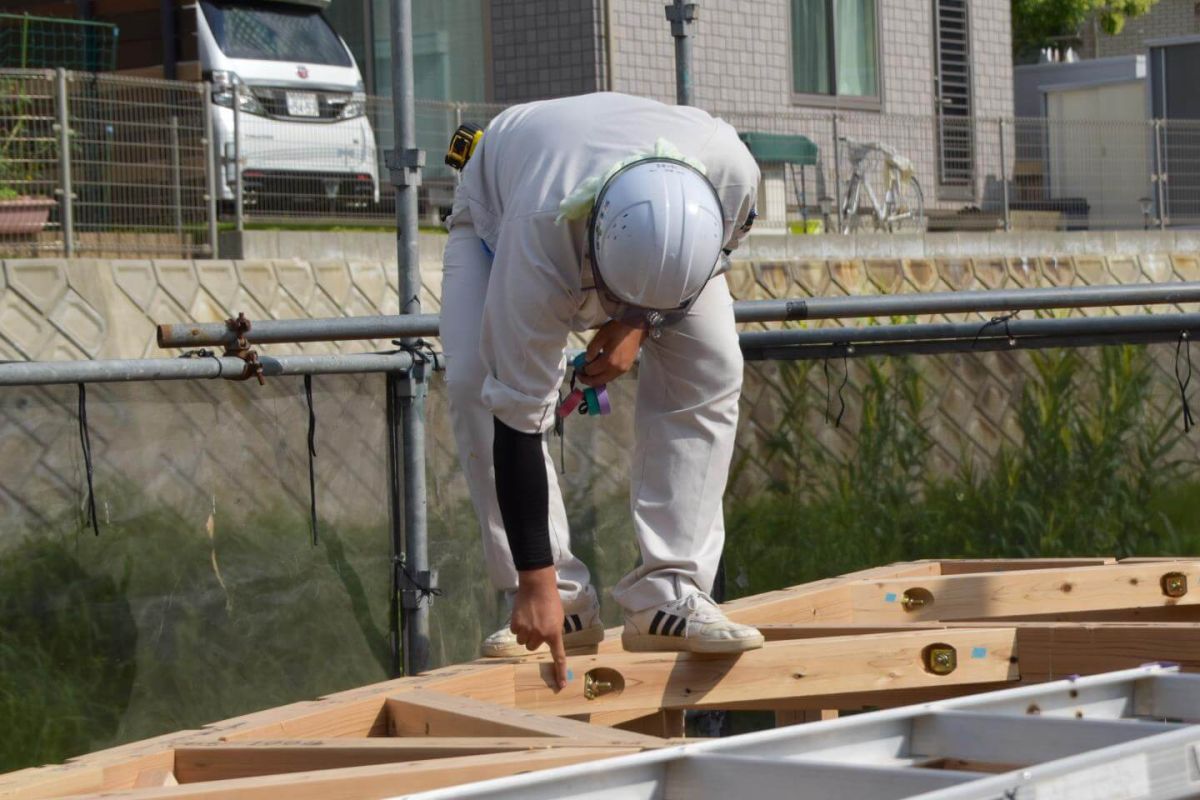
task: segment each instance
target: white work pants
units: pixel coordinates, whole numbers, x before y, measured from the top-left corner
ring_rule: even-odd
[[[614,597],[628,612],[640,611],[697,591],[710,591],[724,543],[722,500],[733,450],[743,367],[727,284],[722,276],[710,281],[686,318],[643,344],[635,413],[635,446],[631,467],[631,511],[643,563],[611,590]],[[493,417],[480,399],[486,368],[480,355],[480,326],[492,263],[470,223],[453,226],[445,249],[441,325],[452,420],[460,459],[480,523],[490,579],[498,590],[513,592],[517,579],[497,502],[492,463]],[[564,604],[571,604],[590,581],[588,568],[570,552],[567,520],[553,462],[543,442],[548,485],[551,545]]]

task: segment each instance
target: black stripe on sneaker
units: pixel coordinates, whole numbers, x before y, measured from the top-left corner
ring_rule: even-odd
[[[571,619],[573,620],[575,628],[575,632],[578,632],[582,630],[582,625],[580,617],[577,615],[571,615]]]
[[[675,636],[682,636],[685,629],[687,620],[686,617],[680,617],[678,623],[672,631],[670,635]]]
[[[567,615],[564,620],[563,630],[565,634],[569,634],[575,631],[572,626],[572,617]]]
[[[666,615],[665,611],[659,610],[653,619],[649,631],[649,635],[656,635],[658,631],[658,627],[660,623]]]

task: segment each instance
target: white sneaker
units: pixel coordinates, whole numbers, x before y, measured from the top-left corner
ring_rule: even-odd
[[[592,587],[588,586],[577,601],[569,606],[564,605],[563,643],[566,650],[599,644],[604,638],[605,629],[600,617],[599,602]],[[481,652],[484,657],[508,658],[548,652],[548,645],[544,644],[532,652],[517,642],[516,635],[510,630],[511,614],[503,627],[487,637],[482,643]]]
[[[707,594],[699,592],[637,613],[626,613],[622,640],[625,650],[638,652],[659,651],[683,651],[701,653],[734,653],[761,648],[765,638],[755,627],[730,622]]]

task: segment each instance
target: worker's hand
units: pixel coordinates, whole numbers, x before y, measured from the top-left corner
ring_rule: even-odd
[[[516,635],[517,641],[531,651],[535,650],[544,643],[548,644],[554,663],[556,689],[566,688],[566,658],[563,640],[564,612],[557,586],[557,575],[554,566],[543,568],[518,572],[519,582],[512,613],[510,630]]]
[[[576,372],[578,380],[585,385],[593,387],[607,384],[629,371],[634,365],[641,345],[648,335],[646,330],[629,326],[617,320],[611,320],[596,331],[587,347],[586,354],[587,364],[582,373]]]

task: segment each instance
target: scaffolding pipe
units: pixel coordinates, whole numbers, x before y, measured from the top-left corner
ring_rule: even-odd
[[[1189,303],[1200,302],[1200,282],[1169,283],[1065,288],[1046,288],[834,297],[822,297],[734,302],[735,319],[739,323],[898,316],[941,313],[963,313]],[[438,316],[415,314],[313,319],[255,321],[245,339],[254,344],[266,344],[379,339],[438,335]],[[157,336],[159,347],[174,348],[234,345],[238,336],[224,323],[179,323],[159,325]]]
[[[1097,347],[1119,345],[1141,345],[1173,343],[1179,341],[1179,330],[1155,332],[1052,336],[1034,336],[1011,339],[1003,336],[979,339],[952,339],[916,341],[764,346],[743,347],[743,356],[746,361],[792,361],[874,357],[976,353],[1063,348]],[[1193,331],[1190,338],[1195,338],[1200,332]]]
[[[666,17],[671,23],[671,33],[675,42],[676,92],[676,101],[678,105],[693,105],[692,54],[692,24],[698,16],[698,3],[681,0],[674,0],[665,7]]]
[[[792,346],[952,340],[970,341],[995,338],[1018,339],[1031,337],[1113,335],[1143,333],[1163,333],[1178,338],[1182,333],[1194,338],[1200,331],[1200,313],[1168,314],[1055,319],[1044,319],[954,323],[930,323],[811,329],[795,329],[743,332],[740,338],[743,349],[753,349]]]
[[[300,343],[351,340],[387,339],[405,337],[434,336],[438,331],[438,316],[430,314],[412,314],[289,320],[255,320],[246,336],[247,341],[258,344]],[[158,346],[166,348],[182,348],[236,345],[238,335],[223,323],[184,323],[159,325],[157,329]]]
[[[436,580],[429,569],[425,469],[425,401],[427,390],[423,364],[417,364],[404,381],[393,381],[402,439],[404,563],[395,560],[393,574],[402,590],[404,674],[416,674],[428,668],[430,655],[429,628],[430,591]],[[421,287],[418,245],[418,194],[424,157],[417,145],[414,99],[414,54],[412,0],[391,0],[392,22],[394,149],[388,164],[395,193],[399,290],[402,316],[419,316]],[[393,518],[393,558],[398,557],[398,520]],[[405,344],[413,344],[413,333],[402,333]],[[399,467],[393,459],[391,469]]]
[[[1187,303],[1200,301],[1200,282],[1177,282],[1172,283],[1002,290],[982,290],[912,294],[866,295],[734,302],[736,322],[751,322],[903,316],[927,314],[1004,312],[1011,311]]]
[[[246,372],[247,362],[235,356],[212,355],[180,358],[0,363],[0,387],[64,384],[224,378],[239,381]],[[407,352],[391,354],[363,354],[258,356],[265,377],[305,375],[401,372],[411,369],[413,359]]]

